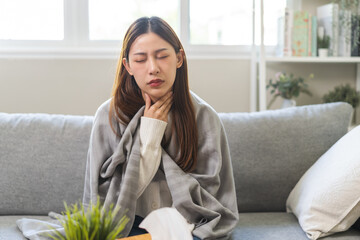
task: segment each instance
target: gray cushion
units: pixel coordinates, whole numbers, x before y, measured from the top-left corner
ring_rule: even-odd
[[[284,109],[250,113],[235,113],[219,114],[223,123],[228,137],[233,166],[239,212],[285,211],[285,204],[289,193],[307,169],[340,138],[347,132],[353,109],[348,103],[331,103],[327,104],[311,105]]]
[[[287,213],[272,213],[243,213],[239,214],[239,222],[237,227],[232,234],[232,239],[251,240],[290,240],[288,239],[297,240],[308,240],[306,235],[301,228],[296,218],[293,214]],[[351,240],[360,239],[360,231],[352,229],[342,233],[338,233],[327,237],[321,239],[325,240],[330,240],[334,239],[341,240]]]
[[[72,116],[41,114],[12,114],[0,113],[0,190],[1,194],[0,209],[0,215],[11,214],[46,214],[50,211],[63,211],[63,201],[72,204],[82,199],[83,187],[87,151],[92,123],[92,117],[80,116]]]

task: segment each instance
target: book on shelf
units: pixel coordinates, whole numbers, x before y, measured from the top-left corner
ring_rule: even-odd
[[[277,24],[278,28],[278,40],[276,50],[276,55],[280,57],[283,57],[292,56],[291,44],[291,40],[293,21],[293,10],[288,8],[283,9],[285,10],[280,11]]]
[[[279,16],[277,19],[277,39],[276,52],[276,56],[281,57],[285,56],[284,55],[284,35],[284,18],[285,20],[284,16],[279,15]]]
[[[317,55],[317,27],[318,29],[317,22],[317,16],[312,16],[311,19],[311,56],[316,57]]]
[[[306,11],[295,11],[289,8],[286,8],[280,11],[277,24],[278,28],[277,36],[278,40],[276,50],[276,56],[280,57],[295,56],[317,56],[317,44],[318,28],[322,27],[325,31],[324,35],[330,36],[329,56],[339,56],[343,57],[360,56],[360,34],[359,30],[360,26],[360,18],[356,15],[353,17],[350,10],[340,10],[339,4],[333,3],[328,4],[317,7],[316,11],[317,15],[312,15]]]
[[[294,14],[293,24],[292,37],[292,56],[308,56],[309,54],[308,48],[309,42],[309,13],[305,11],[295,11]]]
[[[335,3],[331,3],[317,7],[317,11],[318,27],[322,26],[325,30],[325,35],[330,37],[329,56],[339,56],[338,52],[339,46],[339,5]]]
[[[317,17],[312,15],[305,11],[298,11],[294,12],[292,9],[286,8],[281,11],[279,15],[277,24],[278,28],[278,41],[276,50],[276,54],[278,57],[291,56],[317,56]]]
[[[339,41],[338,56],[345,57],[350,57],[351,55],[351,32],[352,28],[351,23],[352,25],[351,16],[351,11],[349,10],[340,10],[339,13],[339,23],[341,26],[339,29]]]
[[[359,45],[360,41],[360,34],[359,29],[360,21],[359,16],[358,16],[354,14],[352,17],[351,35],[351,56],[360,56],[359,50],[360,51]]]
[[[312,16],[309,12],[308,15],[308,27],[307,25],[308,34],[307,38],[308,40],[307,49],[308,51],[306,55],[308,56],[312,56]]]

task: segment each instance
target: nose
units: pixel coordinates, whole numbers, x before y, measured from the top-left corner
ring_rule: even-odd
[[[156,60],[157,59],[151,58],[150,57],[149,64],[149,71],[150,75],[155,75],[159,73],[160,71],[158,64]]]

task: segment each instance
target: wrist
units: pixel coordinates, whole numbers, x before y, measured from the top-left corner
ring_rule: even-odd
[[[142,118],[141,116],[140,133],[140,139],[142,144],[145,145],[160,146],[161,141],[165,131],[167,124],[167,122],[158,119],[146,117],[147,116],[143,116]]]

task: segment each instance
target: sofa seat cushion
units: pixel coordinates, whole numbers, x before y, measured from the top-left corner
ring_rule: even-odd
[[[245,240],[264,240],[262,239],[271,240],[286,240],[290,239],[295,240],[308,240],[308,238],[298,223],[297,218],[293,214],[284,212],[271,212],[267,213],[239,213],[239,222],[237,227],[232,234],[232,240],[238,239]],[[356,240],[360,239],[360,230],[351,229],[347,231],[342,233],[338,233],[321,239],[324,240],[330,240],[334,239],[339,240]]]
[[[16,222],[19,219],[24,218],[28,218],[41,220],[45,220],[46,221],[51,219],[47,216],[41,216],[25,215],[27,216],[21,215],[13,215],[5,216],[7,215],[3,216],[0,216],[0,240],[26,240],[26,238],[24,238],[22,234],[17,227]]]

